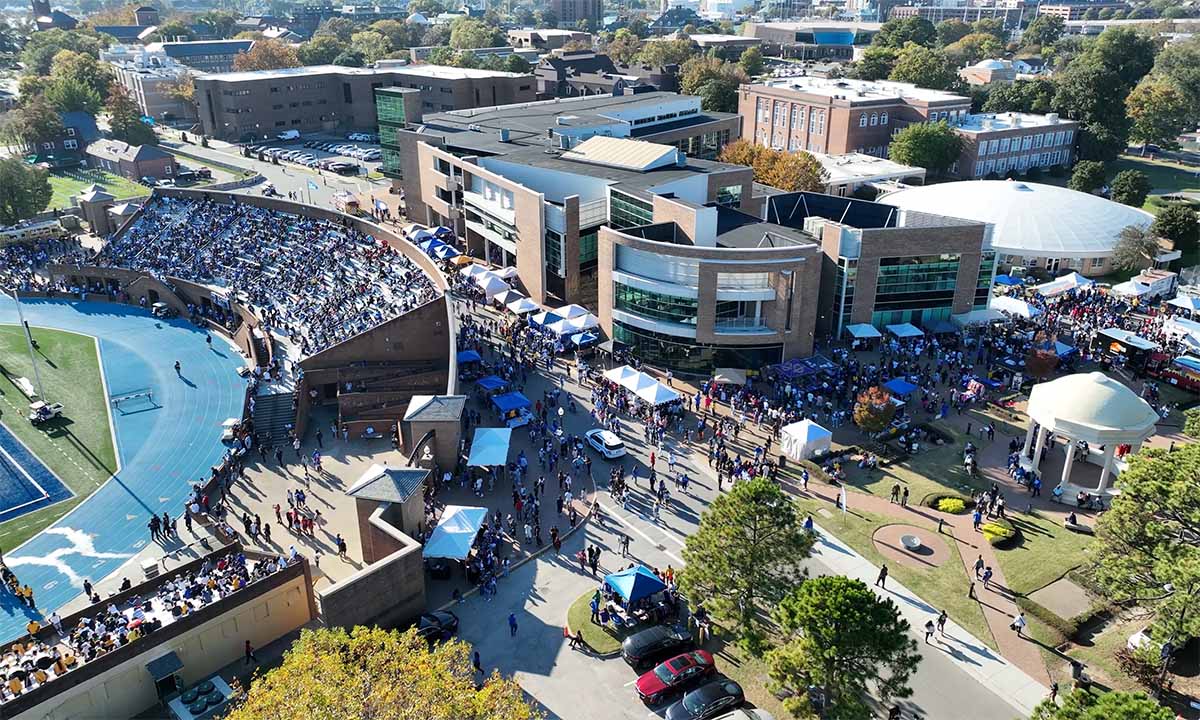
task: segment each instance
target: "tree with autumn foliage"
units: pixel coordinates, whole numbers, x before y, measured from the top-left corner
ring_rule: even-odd
[[[823,190],[827,174],[818,160],[810,153],[799,151],[790,153],[761,146],[745,140],[739,140],[724,147],[719,159],[723,162],[754,168],[754,181],[785,191],[804,191],[819,192]]]
[[[545,716],[526,701],[517,683],[494,672],[477,687],[468,644],[455,640],[431,648],[413,629],[403,632],[358,626],[349,632],[340,628],[302,631],[300,638],[285,655],[281,665],[255,678],[245,696],[225,718],[229,720],[285,720],[334,717],[345,720],[406,720],[413,717],[434,720],[540,720]]]
[[[281,41],[270,39],[263,39],[256,41],[249,51],[240,54],[235,57],[233,63],[233,69],[239,72],[282,69],[301,66],[297,51],[291,46]]]
[[[853,411],[853,420],[860,429],[869,434],[874,435],[888,428],[896,412],[896,406],[892,401],[892,395],[882,388],[877,386],[872,386],[858,395]]]

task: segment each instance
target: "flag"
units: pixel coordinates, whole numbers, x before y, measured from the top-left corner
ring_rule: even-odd
[[[308,188],[311,190],[318,190],[318,186],[313,180],[309,179],[307,182]]]
[[[844,519],[847,512],[847,494],[845,485],[843,484],[840,490],[840,502]]]

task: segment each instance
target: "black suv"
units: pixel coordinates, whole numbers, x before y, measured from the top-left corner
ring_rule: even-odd
[[[661,625],[643,630],[626,638],[622,644],[622,657],[633,669],[640,669],[657,661],[693,649],[694,645],[690,633],[684,627]]]

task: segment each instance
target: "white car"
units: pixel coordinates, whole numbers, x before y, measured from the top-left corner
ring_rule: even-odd
[[[614,459],[622,457],[626,454],[626,449],[622,440],[609,430],[601,429],[593,429],[586,432],[585,436],[589,445],[607,459]]]

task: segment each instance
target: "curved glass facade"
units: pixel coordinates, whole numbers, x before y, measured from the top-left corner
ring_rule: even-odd
[[[679,376],[709,376],[716,367],[732,367],[756,370],[782,361],[783,349],[782,344],[769,344],[754,346],[714,346],[687,339],[646,330],[613,320],[613,338],[629,346],[640,360],[655,366],[670,369]]]
[[[662,294],[637,288],[620,283],[614,283],[614,308],[621,310],[649,319],[695,327],[697,323],[698,299]]]

